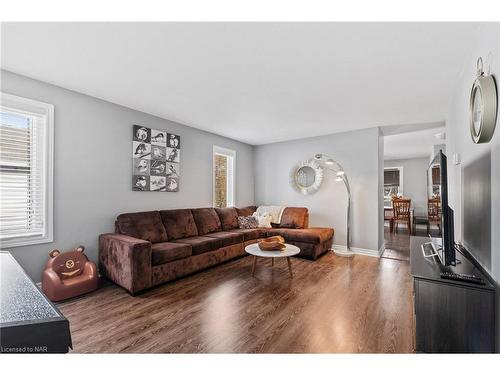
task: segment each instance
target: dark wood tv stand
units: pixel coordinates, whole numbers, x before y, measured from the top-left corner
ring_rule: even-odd
[[[444,267],[437,258],[424,258],[421,249],[422,244],[430,240],[425,237],[411,237],[410,244],[410,258],[411,274],[413,278],[414,298],[414,322],[416,338],[416,351],[430,353],[490,353],[495,351],[495,288],[488,277],[472,259],[468,259],[457,252],[456,259],[461,261],[457,265]],[[465,274],[473,274],[480,277],[485,281],[487,285],[480,285],[440,278],[440,273],[447,271]]]
[[[37,287],[9,252],[0,250],[0,303],[0,353],[67,353],[72,346],[69,322]]]

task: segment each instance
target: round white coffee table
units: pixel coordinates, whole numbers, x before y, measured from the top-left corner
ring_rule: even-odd
[[[283,250],[269,251],[264,251],[260,249],[257,243],[246,245],[245,250],[248,254],[254,255],[254,259],[252,269],[252,276],[254,276],[257,259],[259,257],[268,258],[272,258],[272,266],[274,266],[274,258],[286,258],[287,260],[288,267],[291,277],[293,277],[291,264],[290,257],[296,255],[300,253],[300,248],[294,245],[289,244],[285,244],[286,246]]]

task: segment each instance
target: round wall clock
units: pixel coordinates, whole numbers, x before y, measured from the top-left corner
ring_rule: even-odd
[[[497,106],[498,102],[496,84],[493,76],[484,74],[482,60],[480,57],[477,62],[477,77],[472,87],[470,95],[470,130],[472,138],[475,143],[486,143],[490,141],[494,133],[497,115]]]

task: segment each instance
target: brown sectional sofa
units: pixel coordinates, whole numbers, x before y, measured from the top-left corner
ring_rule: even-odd
[[[258,239],[273,235],[282,235],[287,243],[296,244],[301,250],[300,257],[313,260],[331,248],[334,232],[332,228],[308,228],[308,209],[301,207],[287,207],[283,212],[281,224],[268,229],[239,229],[237,216],[250,216],[256,209],[255,205],[242,208],[205,208],[165,210],[120,214],[115,221],[115,233],[102,234],[99,238],[99,263],[100,273],[133,294],[166,282],[195,272],[246,254],[244,250],[248,244],[255,243]]]

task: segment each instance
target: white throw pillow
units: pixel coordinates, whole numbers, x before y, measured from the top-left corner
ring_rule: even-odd
[[[257,213],[258,212],[254,212],[252,216],[256,217],[258,222],[258,227],[261,228],[272,228],[271,224],[272,218],[271,214],[266,212],[259,216]]]

